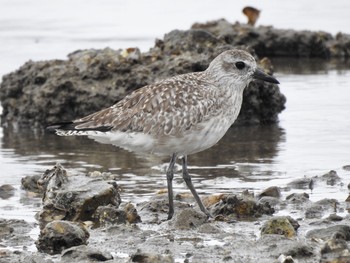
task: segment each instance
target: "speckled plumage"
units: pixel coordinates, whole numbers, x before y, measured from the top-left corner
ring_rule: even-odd
[[[219,141],[236,119],[241,107],[244,88],[255,78],[278,84],[278,81],[259,70],[253,57],[245,51],[239,50],[230,50],[222,53],[211,62],[207,70],[201,72],[191,73],[175,76],[144,87],[135,91],[116,104],[108,108],[68,123],[52,125],[50,128],[54,130],[60,135],[86,135],[102,143],[112,144],[131,151],[152,153],[160,155],[168,155],[172,157],[167,173],[169,200],[169,220],[173,214],[172,180],[175,161],[179,157],[183,157],[183,177],[201,209],[205,214],[210,215],[203,205],[194,188],[187,170],[187,155],[202,151],[211,147]]]

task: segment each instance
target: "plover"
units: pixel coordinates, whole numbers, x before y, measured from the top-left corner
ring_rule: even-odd
[[[223,52],[214,59],[205,71],[178,75],[143,87],[133,92],[114,105],[108,108],[70,122],[54,124],[48,127],[49,130],[55,130],[58,135],[68,136],[75,135],[85,135],[101,143],[111,144],[131,151],[151,153],[163,156],[172,156],[166,172],[169,204],[168,219],[171,219],[174,213],[173,188],[172,184],[175,163],[178,158],[182,159],[182,174],[185,182],[192,193],[199,207],[207,216],[211,217],[209,211],[205,208],[194,187],[187,169],[187,156],[210,148],[218,142],[237,118],[241,107],[244,88],[254,79],[258,79],[275,84],[280,84],[275,78],[265,73],[257,67],[255,59],[246,51],[234,49]]]

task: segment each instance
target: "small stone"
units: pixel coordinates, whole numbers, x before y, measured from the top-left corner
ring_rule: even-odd
[[[173,263],[175,262],[172,256],[171,255],[155,254],[138,252],[131,256],[131,262],[146,263]]]
[[[266,214],[270,215],[274,213],[275,210],[267,203],[261,204],[257,203],[255,199],[249,195],[243,195],[239,196],[235,195],[227,195],[218,203],[213,206],[211,210],[214,216],[222,215],[234,219],[244,219],[260,217],[261,215]]]
[[[102,251],[94,247],[90,247],[85,245],[81,245],[79,246],[75,246],[62,251],[61,257],[61,261],[59,261],[63,263],[80,262],[101,262],[108,261],[113,259],[112,255],[108,252]]]
[[[172,221],[174,222],[174,226],[179,229],[189,229],[196,228],[204,224],[207,220],[207,216],[203,213],[202,212],[192,208],[188,208],[180,211],[176,214]]]
[[[50,254],[59,254],[65,249],[75,246],[86,244],[89,237],[89,233],[82,224],[75,223],[67,221],[61,221],[57,220],[47,224],[44,229],[41,230],[38,240],[35,242],[37,247],[38,251],[43,252]]]
[[[303,178],[302,178],[294,180],[287,184],[288,186],[289,187],[293,189],[310,189],[311,184],[313,189],[313,180],[314,179],[305,177]]]
[[[311,201],[309,199],[309,195],[306,193],[293,193],[289,195],[286,198],[286,200],[292,203],[303,203]]]
[[[293,263],[295,262],[292,256],[288,255],[290,256],[284,256],[286,255],[282,254],[278,257],[277,262],[280,263]]]
[[[299,227],[299,225],[295,220],[288,216],[287,217],[283,216],[279,217],[274,217],[267,221],[263,226],[261,230],[261,235],[272,234],[283,235],[288,238],[292,238],[292,237],[296,236],[296,231]]]
[[[348,247],[345,238],[341,233],[335,233],[331,238],[327,240],[321,249],[321,254],[331,253],[335,252],[339,252],[349,248]]]
[[[0,198],[3,199],[7,199],[13,196],[14,196],[15,189],[12,185],[6,184],[0,186]]]
[[[321,179],[324,181],[326,181],[326,184],[329,185],[333,186],[337,183],[341,181],[341,179],[338,175],[336,171],[332,170],[327,173],[321,176]]]
[[[280,188],[276,186],[271,186],[273,187],[270,187],[262,191],[263,192],[259,194],[259,199],[266,196],[278,198],[282,197],[281,196],[281,192]]]
[[[342,235],[346,241],[350,241],[350,226],[346,225],[335,225],[326,228],[314,229],[307,232],[306,235],[307,238],[321,239],[324,240],[330,239],[334,234],[338,233]]]
[[[39,187],[37,183],[38,181],[41,177],[41,175],[35,175],[31,176],[25,176],[25,177],[21,179],[21,185],[23,189],[29,191],[37,193],[43,193],[43,190],[40,188]]]
[[[350,171],[350,165],[344,165],[342,168],[347,171]]]
[[[127,221],[132,224],[133,223],[137,223],[141,222],[141,219],[137,212],[137,210],[133,204],[129,203],[128,203],[124,206],[124,210],[126,214]]]

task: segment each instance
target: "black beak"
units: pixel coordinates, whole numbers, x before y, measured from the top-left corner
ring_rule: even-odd
[[[257,68],[253,74],[254,79],[257,79],[272,83],[277,84],[279,84],[279,81],[273,77],[265,73],[260,69]]]

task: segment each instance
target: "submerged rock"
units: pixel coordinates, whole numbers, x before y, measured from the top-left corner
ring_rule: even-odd
[[[65,249],[75,246],[86,244],[89,237],[89,234],[82,224],[74,223],[73,222],[57,220],[47,224],[44,229],[41,230],[38,240],[36,242],[37,249],[41,252],[44,252],[50,254],[56,254],[60,253]]]

